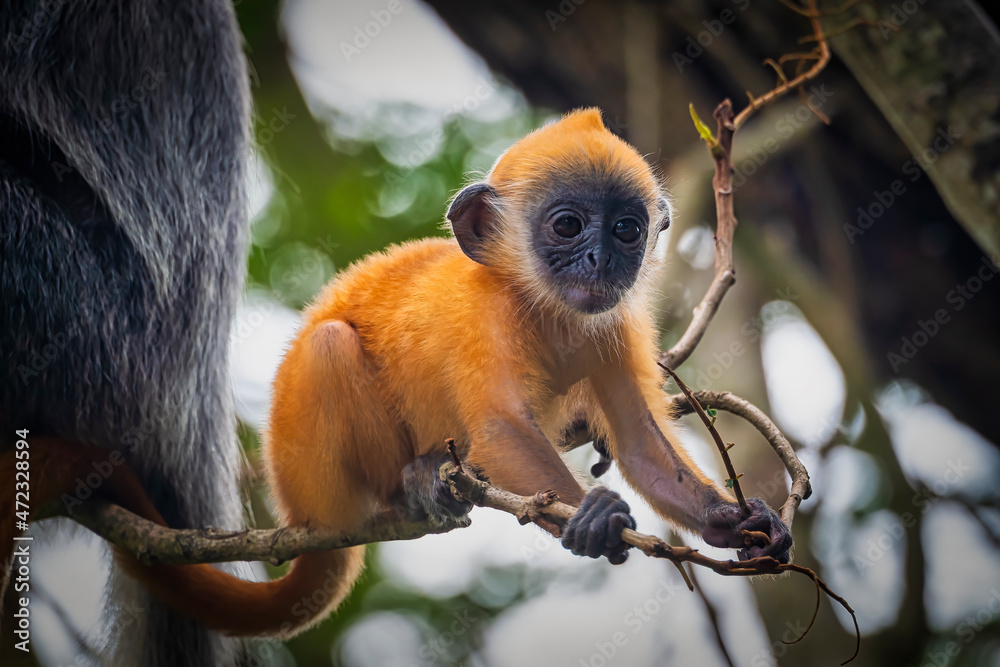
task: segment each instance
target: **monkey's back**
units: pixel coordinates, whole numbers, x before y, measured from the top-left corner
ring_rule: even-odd
[[[402,244],[373,254],[351,266],[325,288],[305,314],[305,323],[299,337],[308,336],[323,323],[338,320],[350,324],[357,332],[382,394],[413,435],[417,454],[437,445],[446,437],[463,438],[463,414],[478,411],[497,389],[486,385],[486,376],[499,368],[527,367],[518,361],[535,355],[531,332],[524,325],[517,296],[496,272],[467,258],[454,239],[432,238]]]

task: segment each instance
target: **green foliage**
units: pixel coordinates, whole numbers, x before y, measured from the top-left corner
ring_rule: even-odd
[[[253,223],[253,245],[248,265],[251,282],[270,290],[273,297],[293,307],[302,307],[335,273],[370,252],[413,239],[445,234],[444,213],[451,197],[466,183],[469,166],[484,168],[534,120],[529,117],[513,117],[488,126],[458,115],[444,121],[439,144],[429,152],[417,138],[385,138],[345,141],[336,137],[316,143],[316,136],[329,137],[313,118],[297,118],[267,146],[262,146],[263,174],[270,177],[273,194]],[[426,160],[412,166],[395,164],[384,156],[390,151],[416,157],[415,161]],[[472,138],[490,137],[494,155],[484,155]],[[404,107],[393,112],[399,114],[417,114],[421,111]],[[302,131],[296,123],[314,126],[311,132]],[[400,144],[386,148],[388,142]]]
[[[689,110],[692,120],[699,135],[706,143],[711,148],[715,147],[718,143],[717,139],[713,135],[710,128],[701,120],[695,108],[693,103],[689,105]]]

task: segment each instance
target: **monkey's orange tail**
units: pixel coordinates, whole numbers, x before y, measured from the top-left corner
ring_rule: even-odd
[[[232,636],[290,636],[321,620],[344,599],[363,568],[364,546],[306,554],[295,559],[289,572],[281,579],[259,583],[245,581],[206,564],[145,566],[129,553],[116,548],[116,559],[125,571],[144,585],[165,605],[213,630]],[[58,500],[96,472],[102,477],[94,493],[160,525],[167,525],[146,494],[139,480],[128,466],[113,457],[111,450],[59,438],[37,437],[30,439],[30,518],[44,505]],[[1,593],[6,586],[13,550],[13,537],[25,531],[15,527],[16,486],[3,483],[0,494],[0,549],[4,549]],[[17,449],[0,452],[0,478],[13,480],[17,469]]]
[[[364,546],[306,554],[295,559],[289,572],[279,579],[261,583],[247,582],[206,564],[145,566],[132,556],[116,549],[118,561],[129,574],[143,583],[163,604],[211,629],[227,635],[289,637],[321,620],[345,598],[363,566]]]

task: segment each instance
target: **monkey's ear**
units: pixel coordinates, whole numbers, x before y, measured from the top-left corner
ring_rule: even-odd
[[[485,251],[486,243],[497,230],[497,216],[490,204],[498,195],[490,185],[481,182],[472,184],[460,191],[452,203],[446,216],[451,223],[455,236],[464,253],[473,260],[484,265],[488,263]]]
[[[661,214],[654,236],[659,233],[669,228],[671,222],[672,208],[668,200],[664,197],[660,197],[657,202],[658,208]]]

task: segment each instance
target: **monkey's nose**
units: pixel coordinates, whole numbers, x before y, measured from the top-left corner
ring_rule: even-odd
[[[597,269],[600,267],[606,267],[610,265],[611,257],[610,253],[599,251],[595,253],[594,251],[588,251],[586,257],[592,268]]]

